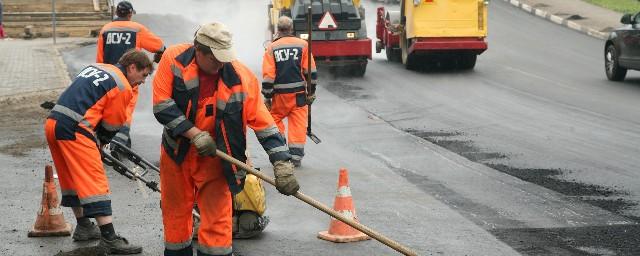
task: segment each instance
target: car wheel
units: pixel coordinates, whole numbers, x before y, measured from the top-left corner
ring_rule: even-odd
[[[609,45],[606,50],[605,55],[605,68],[606,74],[608,79],[612,81],[623,81],[627,73],[627,69],[619,66],[618,57],[617,52],[614,45]]]

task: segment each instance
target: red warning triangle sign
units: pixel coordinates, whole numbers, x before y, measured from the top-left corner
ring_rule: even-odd
[[[325,13],[321,19],[319,25],[318,23],[318,28],[321,30],[336,30],[338,27],[337,23],[335,20],[335,19],[331,13],[327,11]]]

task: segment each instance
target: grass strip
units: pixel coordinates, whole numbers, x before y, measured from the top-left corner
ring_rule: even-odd
[[[596,5],[619,12],[624,13],[636,13],[640,11],[640,0],[583,0],[589,3]]]

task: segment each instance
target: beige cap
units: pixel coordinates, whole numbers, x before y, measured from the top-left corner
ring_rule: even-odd
[[[196,41],[204,45],[209,46],[217,60],[221,62],[230,62],[236,59],[235,51],[233,49],[232,38],[232,34],[224,24],[216,22],[212,23],[204,24],[197,30],[195,38]]]

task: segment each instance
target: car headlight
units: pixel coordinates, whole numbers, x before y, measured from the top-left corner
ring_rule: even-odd
[[[347,39],[354,39],[356,34],[355,32],[347,32],[346,35]]]
[[[302,33],[299,35],[301,39],[307,40],[309,37],[310,36],[306,33]]]

